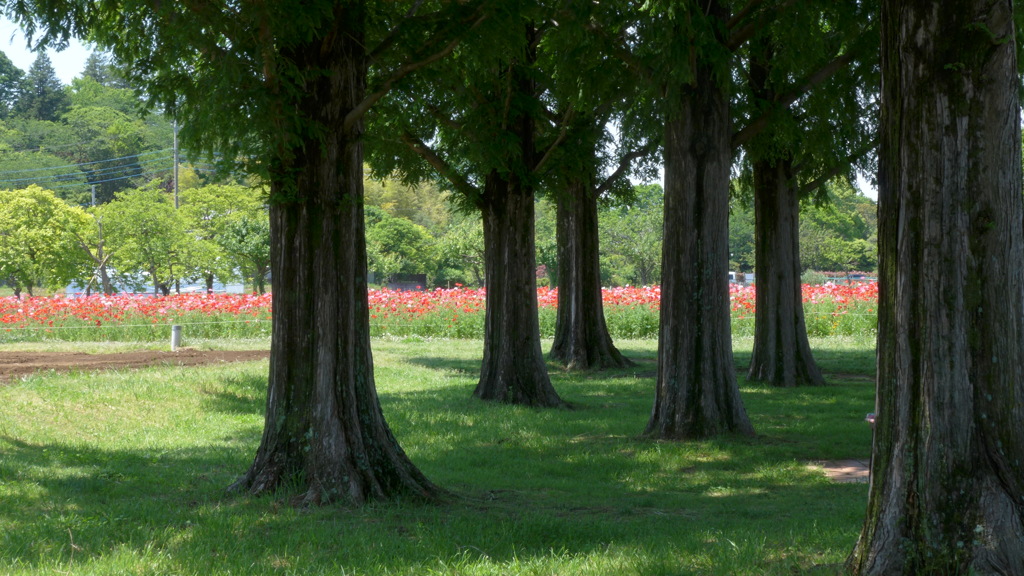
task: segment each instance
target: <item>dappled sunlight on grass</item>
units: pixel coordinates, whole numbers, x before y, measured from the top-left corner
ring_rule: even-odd
[[[199,368],[158,367],[128,372],[38,376],[0,388],[0,573],[24,576],[41,573],[94,574],[388,574],[392,575],[575,574],[757,574],[802,573],[840,564],[856,538],[864,510],[866,485],[835,485],[803,464],[835,454],[863,456],[870,447],[870,429],[862,423],[861,405],[873,401],[873,383],[853,378],[819,389],[784,390],[744,385],[741,392],[759,435],[753,438],[727,436],[700,442],[664,442],[641,437],[653,402],[655,342],[629,341],[622,348],[640,361],[639,367],[585,374],[551,370],[554,387],[577,407],[572,410],[542,410],[482,402],[472,398],[482,347],[477,341],[374,340],[375,373],[385,417],[405,451],[430,479],[457,496],[442,506],[377,502],[365,507],[291,508],[292,486],[268,498],[229,497],[223,490],[250,464],[262,432],[267,362]],[[870,363],[871,349],[837,347],[825,371]]]

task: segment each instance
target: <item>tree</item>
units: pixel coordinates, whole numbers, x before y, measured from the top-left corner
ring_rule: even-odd
[[[121,191],[99,211],[104,227],[105,242],[112,254],[111,263],[119,272],[136,274],[133,288],[142,289],[151,284],[155,291],[167,295],[178,281],[197,277],[215,250],[210,241],[190,233],[185,215],[174,207],[172,199],[154,186]]]
[[[173,167],[173,154],[169,151],[147,152],[145,126],[142,121],[112,108],[92,106],[74,106],[64,116],[64,137],[68,140],[56,151],[63,157],[78,164],[87,177],[88,184],[96,186],[96,203],[108,202],[118,191],[143,185],[153,178],[154,172],[170,172]]]
[[[78,248],[73,233],[83,227],[88,217],[80,208],[68,206],[51,191],[34,186],[19,190],[0,190],[0,276],[14,287],[16,296],[23,291],[31,295],[36,286],[62,290],[71,282],[82,275],[82,271],[87,265],[84,255]]]
[[[608,330],[604,314],[598,239],[598,188],[593,182],[595,178],[574,178],[559,195],[557,204],[558,304],[554,336],[550,356],[569,368],[581,370],[631,366],[632,362],[623,356],[615,346]]]
[[[852,162],[875,146],[869,108],[873,99],[863,86],[874,84],[876,23],[871,2],[847,2],[807,2],[768,11],[741,51],[747,56],[746,91],[739,99],[746,121],[733,138],[734,146],[743,145],[755,215],[755,267],[757,282],[754,346],[747,378],[777,386],[824,385],[824,380],[812,354],[804,320],[800,274],[800,200],[814,195],[822,199],[821,184],[839,174],[850,173]]]
[[[439,240],[438,251],[439,255],[437,284],[450,283],[468,285],[484,286],[484,255],[482,226],[480,220],[471,215],[455,213],[444,235]]]
[[[208,243],[212,249],[205,251],[206,261],[198,264],[202,269],[202,274],[208,292],[212,291],[215,279],[220,278],[223,282],[237,277],[236,262],[228,259],[224,250],[225,242],[224,235],[241,219],[257,219],[263,212],[262,194],[259,190],[235,184],[222,184],[181,189],[179,198],[181,214],[184,218],[188,232],[192,236]],[[244,237],[234,236],[228,243],[238,241],[237,249],[247,244]],[[235,232],[240,233],[251,226],[248,224],[235,228]]]
[[[262,294],[266,292],[266,283],[271,270],[270,247],[271,230],[266,208],[262,207],[258,212],[245,211],[233,215],[228,221],[218,239],[220,246],[232,264],[240,270],[244,281],[248,281],[255,292]]]
[[[548,119],[543,131],[558,135],[545,154],[543,180],[549,197],[556,205],[556,244],[553,283],[557,284],[558,302],[553,340],[549,357],[572,369],[623,367],[633,364],[615,347],[604,319],[598,207],[600,198],[628,193],[627,178],[634,160],[645,157],[653,147],[650,143],[631,149],[631,138],[622,137],[622,122],[618,123],[619,138],[614,137],[609,125],[619,117],[629,114],[638,90],[630,90],[627,66],[617,59],[608,58],[608,35],[591,33],[596,21],[613,30],[628,28],[632,18],[607,3],[561,4],[552,19],[559,23],[543,36],[545,62],[540,63],[550,77],[541,102],[550,102],[541,117]]]
[[[129,92],[131,87],[125,79],[118,66],[110,54],[99,52],[93,52],[89,56],[85,63],[81,78],[73,80],[73,85],[76,80],[88,80],[96,83],[101,86],[113,89],[126,90]]]
[[[418,182],[411,185],[391,178],[376,180],[365,180],[365,205],[379,207],[391,216],[404,218],[423,227],[433,234],[438,234],[446,227],[450,220],[448,193],[439,190],[436,184],[430,181]]]
[[[108,247],[104,238],[102,216],[97,215],[97,208],[93,207],[87,210],[88,220],[83,225],[71,231],[78,246],[91,262],[92,266],[88,273],[77,279],[76,283],[80,286],[84,286],[86,293],[91,293],[96,284],[104,294],[115,294],[115,278],[122,280],[120,284],[129,284],[131,280],[131,274],[123,274],[111,268],[110,263],[112,252]]]
[[[732,134],[727,81],[729,56],[723,35],[729,15],[726,4],[713,0],[707,2],[657,5],[658,11],[651,13],[647,31],[667,40],[667,44],[653,43],[647,49],[663,51],[660,58],[672,57],[672,68],[664,79],[666,92],[664,146],[665,178],[662,289],[656,396],[646,435],[668,439],[705,438],[728,432],[754,434],[740,397],[733,363],[728,278],[728,222]]]
[[[71,105],[60,80],[57,76],[50,60],[44,51],[40,51],[24,79],[22,91],[15,105],[15,113],[35,120],[58,121]]]
[[[544,33],[537,23],[545,21],[544,6],[528,0],[513,4],[504,2],[500,11],[481,25],[459,48],[457,58],[395,94],[375,119],[383,128],[376,153],[371,163],[379,173],[390,174],[400,169],[410,181],[441,177],[466,209],[480,212],[483,223],[485,279],[487,284],[484,348],[481,375],[473,395],[486,400],[545,407],[565,406],[551,383],[541,348],[536,293],[535,198],[540,169],[552,142],[538,138],[543,73],[538,64]]]
[[[730,205],[729,233],[730,269],[745,273],[754,271],[755,261],[755,253],[754,236],[755,238],[753,208],[743,199],[738,198],[735,190]]]
[[[23,89],[23,81],[25,74],[21,69],[14,65],[12,61],[4,54],[0,51],[0,120],[5,120],[11,115]]]
[[[483,17],[487,2],[445,3],[441,13],[418,13],[422,3],[318,0],[263,3],[122,1],[99,4],[67,0],[42,0],[32,3],[33,15],[23,3],[16,6],[15,14],[31,35],[39,17],[46,25],[40,41],[61,42],[73,30],[83,30],[122,62],[131,85],[144,88],[150,103],[166,106],[182,124],[181,138],[195,150],[222,154],[269,183],[274,317],[265,430],[253,464],[232,488],[259,495],[293,481],[307,489],[300,501],[310,504],[342,500],[357,505],[376,498],[438,498],[441,493],[409,461],[386,425],[375,390],[370,349],[363,208],[362,150],[364,114],[398,81],[450,53],[459,34]],[[368,68],[375,73],[369,90]]]
[[[613,201],[599,213],[599,223],[602,251],[611,275],[611,283],[647,286],[659,283],[661,278],[661,268],[664,202],[663,186],[656,184],[635,186],[632,196]]]
[[[367,227],[367,248],[370,255],[371,269],[377,272],[391,274],[397,273],[424,274],[428,275],[428,281],[432,280],[436,269],[436,251],[434,239],[425,228],[405,218],[391,216],[385,213],[381,217]],[[399,263],[397,267],[387,270],[372,266],[386,260]]]
[[[803,210],[805,216],[801,219],[800,242],[804,248],[801,252],[801,266],[803,270],[850,271],[874,270],[877,265],[877,220],[875,203],[859,193],[844,179],[836,179],[824,186],[823,191],[827,196],[827,201],[822,203],[809,203]]]
[[[83,77],[72,79],[69,96],[72,107],[88,107],[109,108],[130,116],[137,115],[140,111],[141,102],[131,89],[113,86],[106,84],[92,76],[83,73]]]
[[[885,0],[881,12],[882,44],[881,145],[879,157],[879,237],[880,259],[877,402],[868,508],[859,540],[847,564],[853,574],[1024,574],[1024,403],[1024,309],[1024,279],[1019,268],[1024,255],[1024,208],[1021,187],[1021,132],[1013,4],[1005,0],[965,0],[944,3]]]
[[[54,191],[60,198],[73,205],[86,206],[90,203],[89,190],[85,176],[76,166],[70,165],[66,159],[41,151],[4,151],[0,156],[0,187],[19,189],[35,185]]]

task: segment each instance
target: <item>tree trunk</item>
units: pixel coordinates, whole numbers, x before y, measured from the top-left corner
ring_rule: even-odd
[[[1009,0],[967,0],[945,3],[888,0],[882,4],[882,102],[879,190],[879,228],[880,274],[877,400],[872,475],[866,520],[847,567],[855,574],[1024,574],[1024,299],[1024,244],[1018,87],[1013,9]]]
[[[774,161],[758,160],[754,162],[755,250],[756,291],[755,296],[755,331],[753,352],[747,379],[767,382],[775,386],[824,385],[824,379],[812,355],[807,335],[802,300],[799,251],[799,199],[792,177],[792,159],[785,157]]]
[[[646,434],[669,439],[707,438],[727,431],[754,434],[738,391],[732,351],[728,278],[728,212],[731,157],[731,133],[728,99],[708,63],[697,63],[693,82],[677,91],[680,99],[666,123],[665,150],[665,191],[661,313],[656,398]],[[711,17],[725,21],[728,12],[715,0],[707,3]]]
[[[323,71],[311,76],[298,107],[307,120],[322,128],[322,139],[297,142],[275,161],[270,213],[274,308],[268,395],[264,433],[252,467],[231,488],[261,494],[293,481],[305,487],[302,504],[319,504],[339,500],[356,505],[372,499],[407,497],[430,500],[441,494],[408,460],[385,422],[375,389],[370,343],[366,277],[367,269],[363,216],[362,157],[359,122],[349,131],[343,130],[345,114],[364,98],[366,70],[363,36],[363,4],[335,4],[333,23],[325,24],[324,36],[291,48],[283,56],[302,71]]]
[[[633,365],[614,346],[605,321],[600,275],[597,196],[585,181],[577,180],[570,183],[565,193],[557,198],[557,216],[558,302],[554,339],[549,356],[572,369],[586,370],[592,368],[623,367]]]
[[[529,110],[520,105],[510,107],[506,121],[508,136],[519,145],[505,157],[508,168],[493,170],[487,174],[479,204],[483,218],[484,262],[486,286],[485,338],[481,377],[473,395],[485,400],[542,407],[565,407],[550,381],[540,343],[536,282],[536,258],[533,174],[535,167],[535,123]],[[527,40],[526,63],[512,61],[508,73],[506,100],[525,102],[536,98],[536,87],[531,74],[526,68],[536,62],[536,31],[531,24],[525,27]]]
[[[266,289],[266,272],[256,272],[252,278],[253,287],[254,291],[261,295],[265,293]]]
[[[97,263],[97,269],[102,288],[104,294],[113,294],[114,290],[109,275],[107,268],[107,262],[109,257],[104,250],[105,245],[103,237],[101,220],[97,216],[97,224],[98,238],[96,255],[94,257]]]
[[[109,295],[114,293],[114,289],[107,270],[105,261],[98,266],[99,276],[102,292]]]
[[[550,382],[540,342],[537,299],[534,227],[534,191],[514,177],[508,178],[495,171],[487,175],[482,202],[485,256],[486,299],[484,355],[479,382],[473,395],[485,400],[544,407],[565,406]]]
[[[755,334],[753,351],[747,379],[767,382],[773,386],[824,385],[824,380],[813,358],[808,340],[802,302],[802,288],[800,280],[799,229],[799,193],[793,178],[792,139],[770,128],[754,146],[748,146],[747,151],[753,158],[755,233],[755,269],[757,280],[755,296]],[[749,87],[756,100],[767,107],[775,107],[779,96],[772,82],[774,51],[770,38],[763,38],[754,42],[750,49]],[[788,108],[775,110],[775,119],[785,120],[791,113]]]

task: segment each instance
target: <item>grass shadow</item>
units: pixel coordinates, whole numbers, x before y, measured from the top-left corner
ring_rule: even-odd
[[[652,403],[654,380],[629,369],[597,373],[551,372],[554,385],[578,410],[541,410],[483,402],[469,396],[478,370],[477,342],[454,347],[450,359],[423,353],[432,343],[383,346],[378,356],[378,387],[384,414],[407,454],[432,480],[464,497],[442,506],[392,503],[296,510],[287,504],[292,488],[268,498],[228,497],[223,490],[252,462],[262,426],[252,417],[262,413],[266,387],[265,376],[219,368],[196,385],[196,413],[173,421],[173,426],[206,431],[183,445],[173,432],[161,439],[111,445],[104,437],[57,441],[30,432],[0,435],[0,570],[20,574],[59,571],[70,573],[431,574],[555,573],[562,574],[709,574],[798,572],[835,565],[852,545],[863,517],[865,485],[835,485],[803,466],[842,436],[851,450],[870,446],[862,425],[837,418],[873,393],[866,384],[850,381],[819,389],[774,389],[743,385],[744,400],[761,435],[753,439],[727,436],[702,442],[661,442],[640,437]],[[107,384],[100,379],[79,384],[124,394],[114,398],[89,390],[80,398],[49,397],[51,402],[65,403],[52,417],[88,409],[114,417],[147,388]],[[167,368],[154,369],[154,381],[166,380]],[[142,434],[144,429],[123,425],[122,434]],[[26,399],[46,390],[25,389]],[[0,389],[6,399],[18,391]],[[191,391],[174,390],[173,399]]]

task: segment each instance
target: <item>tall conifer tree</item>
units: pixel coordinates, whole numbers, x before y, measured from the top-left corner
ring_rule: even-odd
[[[24,78],[21,93],[15,106],[15,114],[36,120],[49,121],[58,121],[70,107],[70,98],[64,91],[63,85],[57,76],[51,61],[44,51],[40,51],[37,57]]]

